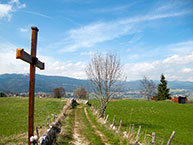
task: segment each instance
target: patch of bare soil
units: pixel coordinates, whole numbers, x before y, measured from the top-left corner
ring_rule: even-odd
[[[87,111],[86,107],[85,109],[84,107],[84,111],[87,119],[91,125],[93,129],[94,129],[96,134],[99,136],[100,136],[101,140],[105,145],[110,145],[106,142],[108,142],[108,140],[104,134],[100,132],[97,128],[93,123],[89,117]]]
[[[73,139],[72,144],[77,145],[86,145],[90,144],[86,139],[85,137],[81,135],[80,131],[80,127],[83,127],[85,125],[81,123],[80,118],[78,118],[77,109],[75,111],[75,124],[74,128]]]

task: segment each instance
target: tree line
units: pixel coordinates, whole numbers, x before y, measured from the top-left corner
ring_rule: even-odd
[[[89,95],[85,88],[82,86],[80,86],[80,88],[75,89],[73,93],[73,96],[77,97],[79,99],[89,99]],[[55,98],[59,98],[66,97],[66,92],[64,88],[62,87],[57,87],[59,88],[54,88],[50,95],[50,97]]]

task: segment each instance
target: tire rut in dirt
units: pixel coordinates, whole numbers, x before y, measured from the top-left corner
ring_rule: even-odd
[[[108,140],[104,134],[100,131],[98,130],[96,126],[95,126],[91,120],[88,115],[87,110],[88,109],[84,108],[84,111],[87,119],[90,124],[95,131],[95,133],[99,136],[100,136],[102,142],[106,145],[111,145],[107,143],[108,141]]]

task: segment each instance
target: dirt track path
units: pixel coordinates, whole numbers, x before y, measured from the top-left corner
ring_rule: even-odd
[[[75,110],[74,126],[73,133],[73,139],[71,143],[71,144],[78,145],[84,145],[95,144],[95,140],[97,143],[98,144],[100,144],[101,141],[101,145],[103,144],[108,145],[108,140],[104,134],[100,131],[97,128],[89,117],[88,115],[87,108],[83,105],[79,105]],[[87,134],[91,135],[90,136],[89,138]],[[86,130],[87,127],[87,129],[89,128],[89,130]],[[95,138],[92,137],[95,136]],[[90,126],[90,128],[88,127]],[[97,137],[97,141],[96,139]]]
[[[90,124],[95,131],[95,132],[99,137],[100,135],[101,141],[106,145],[110,145],[106,142],[108,142],[108,140],[104,134],[98,130],[96,126],[95,126],[91,120],[88,115],[87,110],[88,109],[84,108],[84,111],[87,119]]]
[[[88,145],[89,143],[86,138],[82,135],[81,134],[80,127],[84,127],[84,125],[81,120],[81,119],[78,114],[78,110],[76,110],[81,108],[81,106],[77,106],[79,107],[75,110],[75,124],[73,134],[73,139],[72,144],[77,145]]]

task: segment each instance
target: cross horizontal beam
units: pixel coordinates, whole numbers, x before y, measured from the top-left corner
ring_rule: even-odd
[[[40,69],[43,70],[44,68],[44,63],[43,63],[40,61],[39,61],[37,57],[33,57],[26,52],[25,53],[24,49],[20,48],[18,48],[16,52],[16,59],[22,59],[22,60],[34,65]]]

